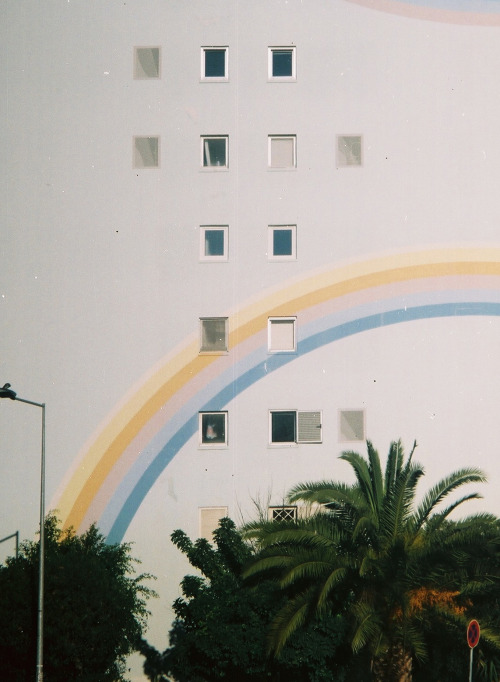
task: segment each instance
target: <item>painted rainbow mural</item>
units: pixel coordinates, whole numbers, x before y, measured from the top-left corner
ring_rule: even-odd
[[[500,26],[500,3],[496,0],[347,0],[351,2],[375,10],[410,18],[452,24],[484,26]]]
[[[168,464],[197,432],[199,410],[221,410],[240,393],[282,366],[337,340],[369,330],[414,320],[460,316],[500,316],[500,248],[463,248],[398,254],[329,268],[288,284],[240,307],[229,315],[229,354],[221,355],[199,355],[196,333],[179,350],[164,359],[115,411],[75,464],[54,504],[65,527],[72,526],[79,532],[95,521],[109,542],[120,542],[142,502]],[[297,350],[295,354],[269,355],[267,351],[267,317],[297,315]]]

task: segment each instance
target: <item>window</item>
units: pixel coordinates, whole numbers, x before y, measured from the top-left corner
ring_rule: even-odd
[[[227,445],[227,412],[201,412],[199,415],[199,436],[200,434],[199,445],[205,447]]]
[[[210,353],[211,352],[217,353],[226,352],[228,349],[227,329],[228,318],[200,318],[201,329],[200,352]]]
[[[157,168],[159,165],[159,137],[134,137],[134,168]]]
[[[337,167],[358,166],[362,166],[362,138],[358,135],[342,135],[337,137]]]
[[[270,168],[279,169],[288,169],[296,167],[296,136],[292,135],[283,135],[275,136],[273,135],[268,137],[268,163]]]
[[[200,226],[200,260],[205,261],[228,261],[228,226]]]
[[[296,225],[271,225],[268,229],[268,256],[269,260],[281,261],[296,260]]]
[[[270,520],[275,521],[295,521],[297,518],[297,507],[293,506],[281,506],[279,507],[269,507],[269,516]]]
[[[365,414],[363,410],[341,410],[339,414],[339,441],[342,442],[365,441]]]
[[[201,138],[202,144],[202,148],[201,152],[202,156],[202,166],[205,168],[228,168],[228,136],[205,136]]]
[[[268,349],[270,353],[296,352],[296,317],[274,317],[268,319]]]
[[[318,443],[322,442],[321,412],[317,411],[280,410],[280,411],[270,411],[270,444],[290,445],[298,443]]]
[[[207,540],[211,543],[213,540],[213,532],[218,528],[220,520],[228,516],[228,508],[223,506],[219,507],[204,507],[199,509],[199,537]]]
[[[134,79],[158,79],[160,76],[160,47],[136,47],[134,51]]]
[[[228,47],[202,47],[201,52],[201,76],[202,80],[211,81],[228,81]]]
[[[295,47],[270,47],[268,51],[268,76],[270,80],[288,81],[292,81],[296,79],[296,52]]]

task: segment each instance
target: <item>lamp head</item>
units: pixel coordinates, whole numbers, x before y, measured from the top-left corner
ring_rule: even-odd
[[[2,388],[0,388],[0,398],[8,398],[12,400],[16,400],[16,392],[14,391],[10,388],[11,384],[6,382]]]

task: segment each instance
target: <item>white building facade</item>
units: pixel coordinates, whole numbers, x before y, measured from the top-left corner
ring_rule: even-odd
[[[158,576],[160,599],[153,606],[150,640],[165,649],[172,615],[170,607],[188,567],[168,538],[179,527],[192,537],[209,536],[219,517],[229,515],[238,523],[253,517],[257,506],[281,515],[287,489],[299,481],[350,476],[338,455],[345,449],[363,450],[368,437],[384,455],[391,440],[401,437],[409,449],[416,438],[430,484],[456,467],[476,464],[488,471],[490,482],[475,508],[500,512],[495,494],[500,475],[496,449],[500,434],[497,416],[500,332],[500,207],[497,187],[500,176],[500,97],[495,86],[500,65],[500,16],[492,2],[445,4],[334,0],[129,0],[125,2],[54,2],[42,8],[32,1],[5,3],[2,31],[4,111],[0,125],[7,171],[2,182],[1,373],[21,396],[47,402],[47,485],[62,522],[82,530],[95,521],[111,541],[131,541],[146,570]],[[38,423],[34,414],[3,400],[0,416],[5,474],[1,481],[4,533],[34,534],[36,520]]]

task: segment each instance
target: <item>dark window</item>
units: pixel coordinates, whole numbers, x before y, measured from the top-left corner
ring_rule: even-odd
[[[285,442],[296,443],[296,411],[281,411],[271,413],[271,442],[276,443]]]
[[[225,70],[226,70],[226,49],[205,49],[205,70],[204,77],[209,78],[225,78],[226,76]]]
[[[273,234],[273,256],[279,256],[292,255],[292,231],[289,229],[274,229]]]
[[[212,229],[210,230],[205,230],[205,256],[224,256],[224,230]]]
[[[207,445],[221,443],[226,443],[226,437],[225,431],[226,425],[226,413],[202,413],[201,418],[201,424],[202,432],[201,443]]]
[[[219,138],[204,138],[203,143],[203,167],[227,167],[227,138],[223,137]]]
[[[293,77],[292,50],[288,49],[286,50],[273,50],[272,55],[272,77]]]

